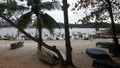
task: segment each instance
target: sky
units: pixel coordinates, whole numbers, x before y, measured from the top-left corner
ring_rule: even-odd
[[[69,23],[74,23],[78,21],[78,19],[80,19],[85,16],[84,11],[84,10],[79,11],[79,13],[75,13],[73,14],[74,11],[71,11],[73,4],[74,3],[78,0],[67,0],[69,5],[71,6],[68,8],[68,9]],[[57,22],[62,22],[63,24],[64,20],[63,15],[63,11],[61,10],[55,10],[51,11],[44,11],[53,17]],[[62,4],[62,0],[58,0],[61,2]]]
[[[74,13],[75,11],[71,11],[72,8],[74,3],[77,2],[77,0],[67,0],[69,5],[70,5],[68,9],[68,16],[69,16],[69,19],[68,19],[69,20],[69,23],[76,23],[79,19],[82,19],[82,17],[84,17],[86,15],[84,13],[85,10],[80,10],[79,12],[77,11],[76,12],[78,12],[78,13]],[[63,18],[63,11],[62,10],[43,11],[45,12],[54,18],[57,22],[62,22],[63,23],[64,22],[64,18]],[[15,0],[19,2],[19,4],[23,4],[24,5],[23,3],[20,3],[20,1],[17,0]],[[57,0],[60,1],[61,4],[62,4],[62,0]],[[52,1],[52,0],[46,0],[46,1]],[[45,0],[43,0],[44,2]],[[74,13],[74,14],[73,13]]]
[[[76,23],[77,22],[77,23],[81,23],[81,22],[77,22],[80,19],[82,19],[85,16],[85,13],[84,12],[86,11],[84,9],[81,9],[82,10],[76,11],[76,12],[75,11],[71,11],[72,8],[74,3],[77,2],[77,0],[67,0],[68,1],[68,3],[70,5],[68,9],[68,16],[69,16],[69,19],[68,20],[69,20],[69,23]],[[45,12],[51,16],[58,22],[62,22],[63,23],[64,22],[64,18],[63,18],[63,11],[62,10],[43,11]],[[52,0],[43,0],[43,1],[52,1]],[[62,0],[57,0],[60,1],[60,3],[62,3]],[[87,11],[87,14],[89,14],[90,11],[89,12]],[[118,0],[120,2],[120,0]],[[15,1],[18,1],[18,0]],[[20,2],[19,2],[20,3]],[[22,4],[22,3],[21,4]],[[75,12],[75,13],[74,12]],[[74,13],[74,14],[73,13]]]

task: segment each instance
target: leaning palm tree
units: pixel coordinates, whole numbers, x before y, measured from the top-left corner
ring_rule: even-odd
[[[25,25],[28,25],[30,23],[29,18],[31,21],[31,15],[34,13],[38,13],[38,17],[39,16],[37,20],[40,22],[41,22],[41,20],[45,19],[47,15],[48,16],[50,15],[43,13],[41,14],[42,11],[39,10],[38,12],[38,9],[41,9],[39,8],[38,7],[36,12],[35,8],[34,10],[33,7],[31,11],[29,11],[23,15],[21,16],[23,17],[17,18],[20,20],[16,21],[18,20],[14,20],[11,18],[12,16],[18,8],[22,9],[20,8],[22,7],[18,7],[18,6],[15,1],[16,0],[7,0],[7,4],[5,0],[5,3],[4,3],[0,1],[0,8],[1,6],[0,11],[0,17],[9,23],[16,28],[22,33],[24,34],[31,39],[36,42],[40,44],[43,44],[41,45],[50,50],[51,50],[57,54],[60,59],[60,62],[63,68],[67,68],[64,66],[64,62],[65,62],[59,50],[56,48],[45,43],[44,42],[37,39],[33,37],[29,34],[22,29],[24,28],[20,28],[24,26],[18,26],[18,23],[16,26],[16,23],[21,21],[21,23],[23,19],[24,21],[22,22],[27,24]],[[32,1],[34,0],[29,0],[30,2],[28,2],[29,6],[31,3],[33,3],[34,8],[37,7],[34,5],[38,2],[34,2],[36,1],[32,2]],[[45,8],[44,6],[45,4],[41,5],[37,5],[37,6],[41,6]],[[46,20],[48,20],[52,17],[47,17],[48,19]],[[43,16],[43,19],[39,17],[42,16]],[[27,18],[25,20],[22,18]],[[25,16],[29,15],[28,16],[28,17]],[[26,23],[27,21],[29,23]],[[48,7],[50,7],[49,5]],[[12,5],[9,5],[10,4]],[[53,22],[53,19],[52,20]]]
[[[52,34],[53,30],[56,26],[59,27],[58,23],[50,16],[42,11],[43,9],[50,10],[56,9],[60,9],[60,6],[58,2],[57,1],[51,2],[46,2],[42,3],[41,0],[31,0],[33,1],[29,0],[28,1],[28,6],[32,6],[31,7],[30,11],[22,15],[19,19],[17,25],[23,28],[27,28],[25,27],[27,26],[31,23],[32,19],[31,20],[32,14],[35,14],[37,18],[37,21],[36,26],[38,30],[39,35],[38,39],[40,40],[38,41],[43,41],[42,38],[42,27],[44,27],[48,29]],[[41,50],[41,46],[42,45],[38,44],[38,49]]]

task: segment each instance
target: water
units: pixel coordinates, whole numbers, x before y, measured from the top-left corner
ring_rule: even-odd
[[[47,29],[43,29],[42,31],[42,35],[43,39],[51,38],[55,39],[57,37],[61,38],[59,37],[65,38],[64,37],[64,33],[65,35],[64,29],[56,29],[58,28],[54,29],[54,33],[51,35]],[[95,34],[95,29],[93,28],[73,28],[71,29],[70,30],[70,36],[73,36],[71,35],[76,34],[77,36],[78,33],[85,34],[91,34],[89,35],[94,34]],[[4,35],[9,35],[15,37],[17,37],[18,33],[17,29],[16,29],[13,27],[9,27],[7,28],[1,28],[0,31],[0,36],[4,37]],[[33,36],[37,35],[36,34],[36,29],[34,28],[29,28],[25,29],[26,32]],[[24,34],[21,33],[19,33],[19,37],[20,37]],[[60,37],[59,36],[60,34]],[[61,35],[62,35],[62,36],[61,37]]]

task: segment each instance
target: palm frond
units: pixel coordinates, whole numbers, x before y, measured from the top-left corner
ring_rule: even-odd
[[[5,6],[7,7],[5,8],[11,11],[21,10],[25,10],[29,8],[19,5],[18,6],[16,1],[11,1],[7,3],[6,4]]]
[[[27,4],[28,6],[33,5],[33,1],[35,0],[27,0]]]
[[[60,3],[57,1],[53,2],[48,2],[42,3],[39,5],[40,9],[50,10],[57,9],[61,9]]]
[[[25,28],[30,24],[32,20],[31,17],[32,13],[30,12],[27,13],[21,16],[18,20],[17,26],[22,27],[20,28]]]
[[[16,10],[28,10],[30,8],[26,7],[23,6],[19,5],[18,5],[16,8]]]
[[[0,12],[3,12],[4,11],[6,7],[4,3],[1,3],[0,6]]]
[[[43,27],[48,29],[50,32],[51,33],[53,33],[53,29],[58,27],[59,28],[61,27],[59,25],[52,17],[45,13],[41,13],[40,16],[42,21],[42,25]]]
[[[115,24],[116,34],[120,34],[120,24]],[[113,34],[112,27],[110,27],[108,33],[109,33]]]

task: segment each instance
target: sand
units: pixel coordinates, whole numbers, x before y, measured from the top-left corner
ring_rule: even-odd
[[[10,41],[0,40],[0,68],[60,68],[59,65],[49,65],[39,60],[36,53],[37,53],[37,43],[33,41],[29,40],[30,41],[24,41],[24,46],[17,49],[11,50],[10,48],[10,44],[14,42],[18,42],[16,41]],[[112,39],[94,39],[93,41],[87,40],[71,40],[71,44],[73,48],[73,53],[72,51],[73,57],[73,61],[74,65],[78,68],[93,68],[92,66],[92,62],[94,59],[88,56],[85,52],[86,48],[94,48],[96,47],[95,44],[97,41],[110,41],[111,43]],[[65,44],[64,40],[46,40],[45,42],[48,44],[54,46],[52,45],[56,45],[58,49],[62,51],[64,54],[65,52]],[[105,50],[108,52],[108,49],[103,49]],[[118,61],[118,58],[114,58],[115,60],[117,59]],[[100,48],[102,49],[104,48]]]

